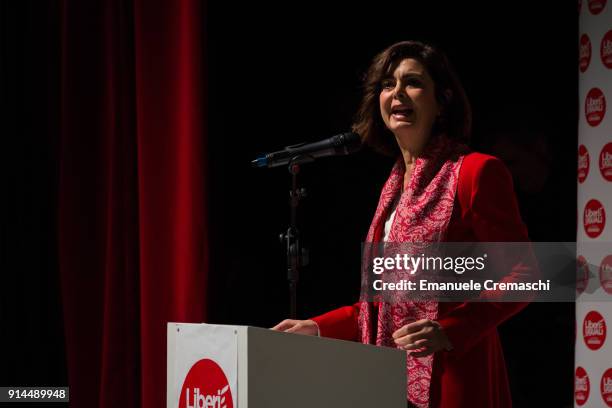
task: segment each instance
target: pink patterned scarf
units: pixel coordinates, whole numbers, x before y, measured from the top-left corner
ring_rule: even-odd
[[[392,204],[400,194],[395,216],[387,242],[401,242],[424,243],[443,241],[452,214],[460,167],[468,147],[454,143],[444,136],[438,136],[431,139],[421,157],[417,158],[412,174],[408,189],[401,193],[405,169],[401,156],[394,166],[388,179],[383,188],[377,208],[365,242],[369,243],[380,242],[385,222],[392,210]],[[359,325],[362,343],[397,348],[391,335],[398,329],[408,323],[422,319],[436,319],[438,314],[438,303],[434,301],[411,302],[399,301],[374,303],[362,302],[359,317]],[[407,353],[407,395],[410,402],[420,408],[428,408],[433,355],[416,359]]]

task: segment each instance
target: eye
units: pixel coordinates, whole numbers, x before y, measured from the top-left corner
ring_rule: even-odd
[[[407,79],[406,80],[406,84],[407,86],[411,86],[417,88],[422,88],[423,84],[422,83],[419,79],[413,78],[409,78]]]
[[[393,79],[384,79],[381,83],[381,88],[385,90],[389,90],[394,88],[395,86],[395,80]]]

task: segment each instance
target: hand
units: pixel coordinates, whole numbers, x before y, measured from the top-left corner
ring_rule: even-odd
[[[413,357],[422,357],[427,356],[441,350],[451,350],[452,346],[440,324],[438,322],[427,319],[423,319],[407,324],[393,333],[393,337],[398,347],[408,351]]]
[[[288,333],[293,333],[300,334],[318,336],[319,330],[317,323],[312,320],[300,320],[286,319],[281,322],[272,328],[270,330],[282,331]]]

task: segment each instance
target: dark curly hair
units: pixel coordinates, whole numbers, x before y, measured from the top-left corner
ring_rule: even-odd
[[[381,153],[396,156],[399,152],[399,148],[393,135],[386,127],[382,119],[379,106],[379,96],[382,89],[381,83],[403,59],[411,58],[420,62],[425,68],[435,84],[435,97],[443,112],[433,125],[432,136],[437,134],[444,133],[450,138],[461,143],[467,143],[470,137],[472,117],[470,104],[463,88],[456,74],[444,54],[433,46],[417,41],[404,41],[392,45],[383,51],[374,58],[365,76],[363,97],[353,125],[353,130],[359,134],[363,141]]]

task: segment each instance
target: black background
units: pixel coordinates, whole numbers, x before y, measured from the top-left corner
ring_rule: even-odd
[[[284,167],[270,170],[250,168],[250,161],[259,154],[303,141],[314,141],[348,130],[360,98],[360,80],[372,57],[390,44],[405,39],[425,40],[445,50],[464,84],[475,114],[472,148],[503,157],[513,174],[521,212],[534,241],[574,241],[576,232],[576,164],[578,93],[578,16],[575,2],[522,2],[502,1],[450,7],[439,2],[209,2],[205,11],[208,110],[207,151],[208,202],[211,255],[209,309],[209,322],[269,327],[289,315],[284,251],[277,238],[289,223],[288,193],[290,176]],[[19,329],[27,335],[5,337],[4,355],[32,350],[32,345],[44,345],[38,355],[29,355],[19,367],[6,366],[0,379],[2,384],[65,384],[65,367],[57,266],[57,171],[59,59],[59,12],[56,2],[2,2],[2,98],[5,106],[2,123],[2,290],[2,331]],[[310,265],[301,272],[298,302],[299,317],[306,318],[357,300],[359,285],[359,252],[392,160],[366,151],[353,156],[321,160],[303,167],[300,180],[310,193],[300,209],[300,227],[310,252]],[[574,304],[533,304],[500,328],[510,374],[515,407],[568,406],[572,405],[574,346]]]

